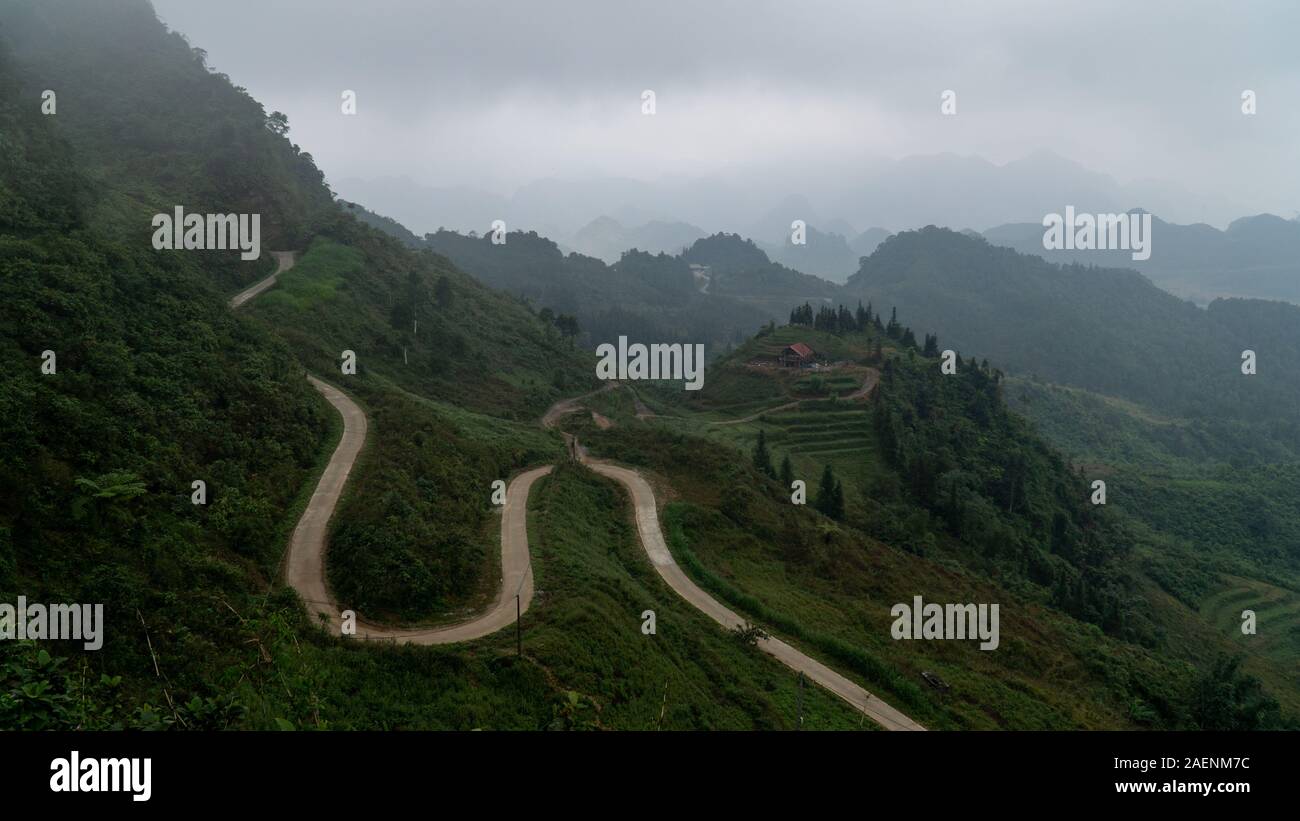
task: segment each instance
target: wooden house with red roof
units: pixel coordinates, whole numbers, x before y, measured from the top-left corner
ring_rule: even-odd
[[[782,365],[786,367],[793,367],[804,368],[815,364],[816,358],[815,352],[805,343],[797,342],[784,348],[779,358]]]

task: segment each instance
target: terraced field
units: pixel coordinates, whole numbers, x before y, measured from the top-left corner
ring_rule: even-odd
[[[823,396],[831,394],[844,395],[850,394],[859,389],[862,380],[858,375],[834,372],[823,374],[812,372],[796,380],[792,386],[794,392],[800,395],[816,395]]]
[[[827,463],[845,487],[846,505],[850,511],[859,506],[885,471],[878,452],[868,397],[881,376],[873,363],[870,340],[864,337],[840,336],[795,326],[785,326],[746,342],[745,348],[732,354],[723,364],[710,368],[707,388],[698,396],[688,397],[676,425],[695,424],[695,432],[726,441],[744,454],[752,453],[761,429],[776,467],[788,456],[796,478],[806,481],[811,499]],[[836,363],[833,367],[803,370],[776,366],[775,361],[786,346],[800,342],[810,345],[822,362]]]
[[[1262,582],[1233,576],[1225,576],[1228,586],[1202,600],[1200,607],[1201,615],[1211,624],[1223,630],[1235,644],[1287,664],[1300,676],[1300,594]],[[1246,609],[1254,610],[1257,618],[1256,635],[1245,635],[1241,633],[1242,613]]]
[[[865,402],[807,400],[795,407],[777,411],[740,424],[715,424],[707,426],[700,431],[725,440],[744,453],[752,453],[760,429],[764,432],[774,465],[779,466],[784,457],[789,456],[795,477],[807,481],[810,497],[815,492],[825,464],[829,463],[837,477],[845,484],[849,507],[855,506],[861,494],[869,487],[875,474],[882,469],[872,428],[869,407]],[[761,406],[746,411],[754,414]]]
[[[798,409],[764,417],[769,426],[767,435],[770,446],[793,454],[808,455],[833,453],[840,454],[854,453],[868,450],[871,430],[870,417],[864,406],[834,409],[832,403],[808,403]]]

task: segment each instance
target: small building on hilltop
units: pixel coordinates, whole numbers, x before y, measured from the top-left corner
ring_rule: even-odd
[[[783,366],[788,367],[806,368],[815,364],[816,356],[814,351],[805,343],[799,342],[785,347],[780,356],[780,361]]]

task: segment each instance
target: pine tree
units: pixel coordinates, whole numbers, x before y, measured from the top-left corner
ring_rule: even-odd
[[[843,487],[841,481],[836,478],[831,496],[829,516],[834,519],[839,520],[843,519],[845,508]]]
[[[839,305],[837,313],[837,323],[836,332],[841,334],[853,331],[855,328],[855,322],[853,316],[845,306]]]
[[[794,480],[792,465],[787,453],[783,458],[780,470],[780,476],[781,482],[786,489],[790,489]]]
[[[885,328],[886,335],[893,339],[898,339],[901,332],[901,327],[896,317],[896,307],[891,310],[891,318]]]
[[[833,517],[835,488],[836,481],[831,467],[828,462],[824,467],[813,506],[820,512],[829,517]]]

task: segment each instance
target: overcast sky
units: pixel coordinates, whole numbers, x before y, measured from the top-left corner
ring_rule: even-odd
[[[403,175],[433,186],[468,185],[504,194],[538,178],[616,176],[645,180],[827,168],[846,175],[880,158],[947,152],[1004,163],[1045,147],[1125,183],[1152,177],[1290,218],[1300,207],[1300,2],[1275,2],[929,2],[662,0],[633,4],[604,0],[453,2],[402,0],[153,0],[162,20],[208,52],[210,64],[272,109],[289,114],[293,140],[312,153],[330,180]],[[957,93],[957,116],[940,115],[940,93],[947,88]],[[357,91],[358,116],[340,114],[342,90]],[[1242,90],[1258,93],[1258,115],[1241,114]],[[642,90],[657,92],[657,115],[641,115]]]

